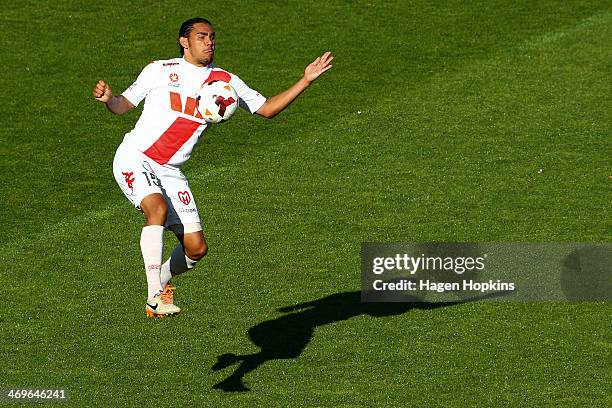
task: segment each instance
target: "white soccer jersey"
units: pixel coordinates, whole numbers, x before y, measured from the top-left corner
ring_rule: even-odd
[[[239,77],[212,65],[205,67],[198,67],[188,62],[183,57],[174,59],[154,61],[144,68],[136,80],[123,94],[135,107],[145,98],[144,109],[133,130],[126,134],[123,143],[143,153],[160,164],[166,164],[178,167],[188,160],[203,131],[210,125],[205,122],[196,108],[196,94],[203,83],[218,80],[230,83],[236,91],[240,99],[239,106],[253,114],[265,103],[266,98],[246,85]]]

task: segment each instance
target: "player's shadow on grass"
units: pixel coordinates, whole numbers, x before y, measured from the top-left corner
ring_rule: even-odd
[[[244,355],[226,354],[218,356],[217,361],[212,367],[215,371],[224,369],[236,363],[240,364],[231,375],[224,380],[214,385],[213,388],[230,392],[249,391],[242,381],[244,376],[253,371],[266,362],[272,360],[298,358],[311,340],[316,327],[344,320],[361,315],[366,315],[374,317],[383,317],[403,314],[413,309],[430,310],[493,297],[501,296],[505,293],[496,293],[474,298],[464,299],[459,302],[443,302],[439,303],[419,302],[385,303],[361,303],[361,295],[359,291],[334,294],[317,300],[278,309],[282,312],[299,312],[286,315],[275,319],[262,322],[250,328],[248,334],[251,341],[261,349],[258,353]]]

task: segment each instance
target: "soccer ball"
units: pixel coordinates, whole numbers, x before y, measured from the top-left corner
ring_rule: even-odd
[[[229,83],[221,81],[211,81],[213,82],[204,83],[197,94],[197,109],[207,123],[219,123],[229,120],[236,110],[238,106],[238,97],[236,91]]]

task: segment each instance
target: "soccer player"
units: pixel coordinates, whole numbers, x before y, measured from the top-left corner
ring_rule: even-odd
[[[180,27],[178,40],[181,58],[155,61],[144,68],[136,80],[123,94],[115,96],[106,81],[100,80],[93,89],[93,97],[104,104],[114,114],[121,115],[131,111],[144,99],[145,103],[142,113],[134,128],[126,134],[115,155],[113,166],[114,176],[125,196],[138,209],[144,213],[146,223],[141,232],[140,245],[144,262],[148,291],[145,311],[148,317],[161,317],[178,313],[180,309],[174,304],[171,278],[191,269],[206,255],[208,248],[202,229],[194,197],[180,166],[188,160],[203,131],[209,127],[196,108],[196,94],[203,83],[218,80],[230,83],[239,95],[241,108],[267,118],[273,118],[284,109],[316,79],[332,67],[333,56],[328,51],[307,66],[301,79],[288,89],[268,99],[249,87],[239,77],[213,65],[216,41],[213,26],[208,20],[199,17],[185,21]],[[165,229],[173,230],[179,242],[168,259],[162,265],[163,235]]]

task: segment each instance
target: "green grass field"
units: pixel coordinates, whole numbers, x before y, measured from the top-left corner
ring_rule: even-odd
[[[0,237],[0,388],[66,388],[72,406],[349,407],[499,407],[608,407],[612,405],[611,310],[610,303],[474,303],[437,308],[381,306],[378,315],[358,302],[360,242],[598,242],[611,240],[612,6],[609,1],[368,1],[210,2],[192,6],[184,2],[73,1],[1,3],[0,26],[2,48],[0,153],[2,233]],[[219,36],[215,61],[269,97],[291,85],[310,61],[328,49],[336,55],[335,65],[283,114],[270,121],[241,112],[208,133],[184,170],[197,200],[211,252],[194,271],[177,279],[177,303],[184,312],[174,319],[150,320],[143,313],[146,284],[138,242],[143,220],[123,196],[111,173],[115,149],[137,120],[140,109],[118,118],[90,97],[97,79],[104,79],[120,94],[150,60],[177,56],[176,34],[182,21],[198,15],[211,19]],[[258,353],[263,343],[268,354],[231,377],[237,366],[212,370],[220,355]],[[214,387],[236,388],[238,376],[250,392],[228,392]],[[280,311],[303,303],[319,301],[312,309]],[[166,234],[166,250],[171,251],[175,238]]]

